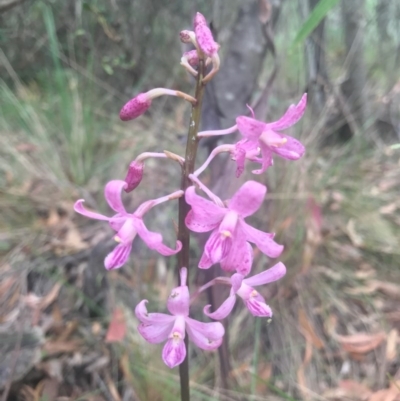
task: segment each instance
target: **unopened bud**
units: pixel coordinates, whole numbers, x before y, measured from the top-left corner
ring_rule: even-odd
[[[193,24],[195,29],[198,25],[207,25],[207,22],[205,18],[201,13],[197,12],[195,17],[194,19],[194,23]]]
[[[207,25],[203,23],[199,22],[194,26],[197,43],[200,48],[207,56],[212,57],[217,53],[219,49],[219,45],[215,42],[211,31]]]
[[[194,31],[184,30],[180,32],[180,39],[182,43],[192,43],[192,41],[194,37]]]
[[[121,121],[128,121],[136,118],[143,114],[150,108],[151,104],[151,100],[146,93],[141,93],[126,103],[122,108],[119,114]]]
[[[125,178],[125,182],[128,183],[124,191],[128,193],[135,189],[140,183],[143,177],[144,167],[144,162],[135,160],[130,163],[129,168],[127,174]]]
[[[184,53],[182,58],[185,58],[189,64],[190,66],[194,67],[198,66],[199,62],[199,59],[197,50],[192,50]]]

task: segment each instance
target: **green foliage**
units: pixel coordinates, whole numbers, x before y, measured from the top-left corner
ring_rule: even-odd
[[[317,4],[299,30],[292,44],[292,48],[302,43],[312,32],[333,7],[337,4],[339,0],[320,0],[318,4]]]

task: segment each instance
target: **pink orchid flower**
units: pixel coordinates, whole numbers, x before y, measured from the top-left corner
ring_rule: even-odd
[[[204,323],[189,318],[189,306],[190,300],[188,288],[186,284],[187,274],[187,268],[182,268],[180,272],[181,285],[173,289],[167,301],[167,307],[171,315],[160,313],[148,313],[146,306],[147,300],[142,300],[137,306],[134,312],[141,323],[138,327],[139,332],[147,342],[155,344],[167,341],[162,352],[162,358],[164,362],[168,367],[172,368],[182,363],[186,356],[186,350],[184,342],[185,334],[186,330],[190,340],[194,342],[199,348],[206,350],[214,350],[221,345],[224,332],[224,328],[222,324],[218,322]]]
[[[239,116],[236,120],[238,129],[245,138],[237,143],[234,155],[237,165],[237,177],[243,172],[245,159],[248,158],[261,164],[261,168],[252,172],[256,174],[260,174],[273,164],[272,156],[273,152],[286,159],[293,160],[297,160],[304,154],[305,150],[304,146],[297,140],[290,136],[278,133],[292,126],[299,121],[304,114],[307,102],[307,94],[304,94],[297,105],[291,105],[282,117],[277,121],[270,123],[265,123],[254,118],[243,116]],[[258,158],[252,154],[249,158],[249,151],[253,151],[260,148],[262,157]]]
[[[213,230],[207,242],[199,264],[200,268],[207,269],[214,264],[220,262],[223,269],[229,271],[236,271],[244,275],[248,274],[251,268],[253,256],[252,248],[248,242],[254,243],[262,252],[270,257],[279,257],[284,247],[273,241],[274,234],[263,232],[252,227],[243,220],[257,211],[260,207],[267,191],[265,186],[254,181],[249,181],[242,185],[229,202],[227,207],[223,207],[201,197],[196,194],[194,186],[188,188],[185,193],[186,201],[192,207],[185,220],[187,227],[194,232],[207,232]]]
[[[74,210],[78,213],[92,219],[108,221],[111,228],[118,233],[114,238],[119,243],[110,254],[106,256],[104,263],[107,270],[115,269],[124,265],[128,260],[131,250],[134,238],[139,235],[149,248],[155,250],[161,254],[167,256],[175,254],[181,250],[182,245],[180,241],[176,241],[176,249],[172,249],[163,244],[162,234],[149,231],[144,224],[143,219],[144,214],[153,207],[163,202],[183,196],[183,191],[176,191],[175,193],[156,199],[145,202],[132,214],[127,213],[123,205],[121,197],[121,191],[127,187],[127,182],[120,180],[113,180],[108,183],[105,188],[105,198],[110,207],[117,213],[113,216],[109,217],[87,210],[83,206],[84,199],[77,200],[74,206]]]
[[[215,283],[220,283],[227,284],[232,286],[229,296],[215,312],[209,312],[211,305],[207,305],[204,309],[204,313],[211,318],[217,320],[223,319],[229,315],[235,304],[237,294],[244,301],[245,305],[252,315],[260,317],[272,317],[272,309],[266,304],[265,300],[253,287],[273,282],[278,280],[286,274],[286,268],[284,264],[280,262],[278,264],[260,273],[248,278],[244,278],[244,276],[236,272],[231,278],[225,277],[218,277],[205,285],[198,291],[200,292],[209,287]]]

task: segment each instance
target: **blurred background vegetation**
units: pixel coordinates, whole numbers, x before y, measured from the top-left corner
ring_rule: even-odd
[[[0,354],[0,391],[4,400],[176,400],[179,388],[177,376],[162,365],[159,347],[146,345],[136,332],[133,310],[140,298],[149,298],[151,310],[161,310],[174,282],[174,259],[157,258],[137,241],[128,267],[105,274],[102,261],[114,244],[106,226],[79,218],[71,211],[74,200],[83,197],[91,208],[109,213],[103,198],[104,184],[110,179],[123,179],[129,162],[140,152],[169,150],[182,155],[190,109],[176,99],[157,99],[147,115],[124,125],[118,119],[119,108],[137,93],[159,86],[191,91],[194,82],[179,65],[182,52],[188,50],[179,42],[179,31],[189,29],[196,10],[205,14],[221,46],[221,72],[208,87],[202,121],[203,129],[229,128],[237,115],[247,113],[246,103],[254,106],[258,119],[276,120],[291,103],[297,103],[304,91],[309,93],[309,107],[303,120],[290,134],[300,138],[307,148],[306,157],[295,163],[277,161],[262,180],[268,187],[267,203],[253,223],[260,228],[277,233],[278,241],[286,245],[282,259],[289,269],[285,280],[263,292],[276,313],[271,324],[249,317],[239,304],[228,326],[228,358],[191,350],[193,400],[399,400],[399,287],[400,81],[400,2],[396,0],[207,0],[166,2],[159,0],[0,0],[0,255]],[[142,201],[175,190],[180,181],[178,168],[148,162],[144,182],[125,202],[129,211]],[[215,162],[204,180],[221,196],[228,199],[234,191],[233,165],[226,160]],[[173,244],[177,205],[163,205],[149,217],[149,227],[162,231],[166,240]],[[199,286],[206,278],[195,270],[202,237],[193,243],[192,280]],[[262,270],[274,262],[256,253],[254,270]],[[203,141],[198,160],[203,160],[216,142]],[[192,312],[202,318],[201,305],[195,305]]]

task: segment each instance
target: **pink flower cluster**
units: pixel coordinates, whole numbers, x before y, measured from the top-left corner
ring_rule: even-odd
[[[189,176],[194,185],[162,197],[144,202],[133,214],[126,211],[121,198],[122,191],[131,192],[142,182],[145,160],[150,157],[169,158],[183,164],[185,159],[166,151],[162,153],[143,153],[131,162],[125,180],[113,180],[105,186],[105,199],[115,213],[111,218],[84,208],[82,199],[75,203],[75,211],[89,218],[107,221],[115,234],[116,247],[105,259],[105,269],[117,269],[128,261],[134,239],[138,235],[149,248],[165,256],[173,255],[181,251],[182,245],[178,240],[172,249],[164,244],[161,234],[147,230],[143,220],[145,214],[156,205],[184,196],[187,203],[191,208],[184,221],[188,229],[197,233],[211,232],[198,263],[200,269],[209,269],[212,265],[219,264],[225,273],[199,288],[196,295],[213,285],[226,285],[231,287],[229,297],[213,313],[209,304],[204,309],[205,315],[214,320],[225,319],[234,308],[238,296],[242,299],[246,307],[253,316],[271,318],[272,311],[261,294],[254,287],[277,281],[285,275],[286,267],[280,262],[260,273],[249,277],[253,262],[253,245],[270,258],[280,257],[284,247],[274,241],[274,234],[262,231],[250,225],[246,220],[260,208],[267,192],[266,186],[254,181],[246,181],[229,200],[223,201],[210,191],[198,178],[215,156],[222,152],[229,152],[237,167],[236,175],[240,176],[244,171],[246,159],[261,165],[253,174],[262,174],[273,164],[273,153],[287,160],[298,160],[304,153],[305,149],[299,141],[281,132],[299,122],[305,111],[307,98],[305,93],[297,105],[291,105],[279,120],[267,124],[252,117],[242,116],[237,117],[235,126],[224,130],[199,132],[198,138],[216,135],[227,135],[238,130],[243,138],[236,143],[223,145],[214,149],[210,156],[201,167]],[[183,266],[180,270],[180,285],[172,290],[167,302],[167,308],[170,314],[148,312],[146,308],[147,299],[137,305],[135,312],[140,324],[138,329],[143,338],[150,343],[165,343],[161,357],[166,365],[172,368],[182,363],[186,356],[184,340],[187,333],[190,340],[203,350],[215,350],[222,342],[224,328],[220,322],[203,323],[189,317],[190,298],[187,283],[187,269]],[[180,35],[182,41],[192,43],[195,49],[183,55],[181,63],[191,74],[196,75],[199,61],[212,63],[211,75],[219,69],[218,45],[215,41],[204,17],[198,12],[194,20],[194,31],[182,31]],[[138,117],[150,107],[152,99],[163,94],[178,96],[194,103],[195,99],[181,92],[158,88],[138,95],[127,103],[120,112],[121,119],[125,121]],[[197,194],[195,184],[208,195],[209,200]],[[204,82],[211,78],[206,75]]]

